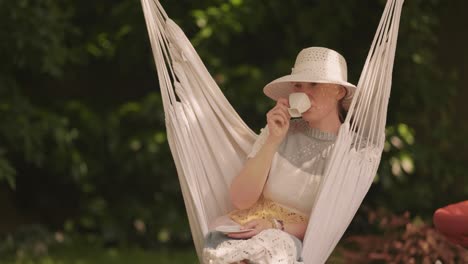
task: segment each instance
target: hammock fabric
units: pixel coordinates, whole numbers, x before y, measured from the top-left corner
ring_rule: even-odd
[[[256,134],[245,124],[227,100],[209,73],[195,50],[183,32],[167,15],[158,0],[141,0],[157,71],[163,102],[169,144],[176,166],[193,238],[200,262],[202,257],[204,237],[208,232],[208,224],[216,218],[225,214],[234,209],[228,196],[230,183],[240,170],[256,138]],[[399,23],[403,0],[388,0],[361,74],[346,120],[341,126],[329,164],[326,168],[310,218],[304,240],[302,255],[305,263],[324,263],[333,250],[348,226],[369,189],[379,165],[385,138],[385,126]]]

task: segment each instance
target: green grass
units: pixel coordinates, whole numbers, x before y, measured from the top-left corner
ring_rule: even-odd
[[[11,253],[10,255],[6,256],[0,254],[0,264],[180,264],[199,264],[198,259],[194,248],[174,249],[169,249],[165,248],[145,250],[137,247],[121,247],[107,248],[100,246],[100,242],[86,240],[82,236],[77,238],[68,240],[63,243],[59,243],[52,245],[48,248],[43,244],[30,244],[29,247],[23,247],[23,252],[20,248],[15,254]],[[338,250],[335,250],[326,263],[329,264],[344,264],[344,258]],[[40,252],[46,252],[39,255],[31,252],[37,251],[41,248]]]
[[[53,250],[46,255],[34,258],[28,256],[18,257],[10,256],[4,259],[1,256],[0,264],[151,264],[198,264],[198,260],[196,256],[195,250],[185,249],[187,250],[153,250],[131,249],[118,249],[116,248],[106,249],[90,246],[75,245],[71,246],[62,246]],[[327,264],[345,264],[342,257],[339,253],[334,252],[327,262]]]
[[[198,260],[194,250],[179,250],[175,251],[165,250],[157,250],[127,249],[120,249],[116,248],[106,249],[90,246],[78,246],[75,245],[57,248],[47,254],[40,257],[18,256],[10,256],[5,258],[1,257],[0,264],[144,264],[148,263],[155,264],[175,264],[179,263],[190,264],[197,264]]]

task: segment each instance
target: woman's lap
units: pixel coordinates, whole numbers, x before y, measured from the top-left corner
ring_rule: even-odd
[[[230,240],[240,240],[242,239],[237,239],[228,237],[228,236],[221,232],[217,231],[210,231],[205,237],[204,241],[205,241],[204,247],[207,248],[215,248],[220,244],[225,241]],[[298,238],[290,234],[289,235],[293,240],[296,247],[297,252],[298,260],[301,261],[302,243]]]

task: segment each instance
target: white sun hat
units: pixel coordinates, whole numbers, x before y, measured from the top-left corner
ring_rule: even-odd
[[[353,96],[357,87],[347,81],[347,66],[346,61],[342,55],[335,51],[327,48],[319,47],[310,47],[302,50],[297,56],[294,67],[291,74],[284,76],[273,81],[266,85],[263,90],[266,95],[274,100],[281,98],[288,98],[289,94],[293,92],[294,82],[304,82],[327,83],[339,84],[347,88],[347,94],[343,101],[343,107],[348,110]]]

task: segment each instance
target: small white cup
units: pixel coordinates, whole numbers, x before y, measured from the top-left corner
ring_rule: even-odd
[[[289,102],[290,108],[288,108],[288,111],[292,118],[293,117],[300,117],[302,113],[306,112],[311,106],[311,103],[308,97],[305,93],[291,93],[289,96]]]

